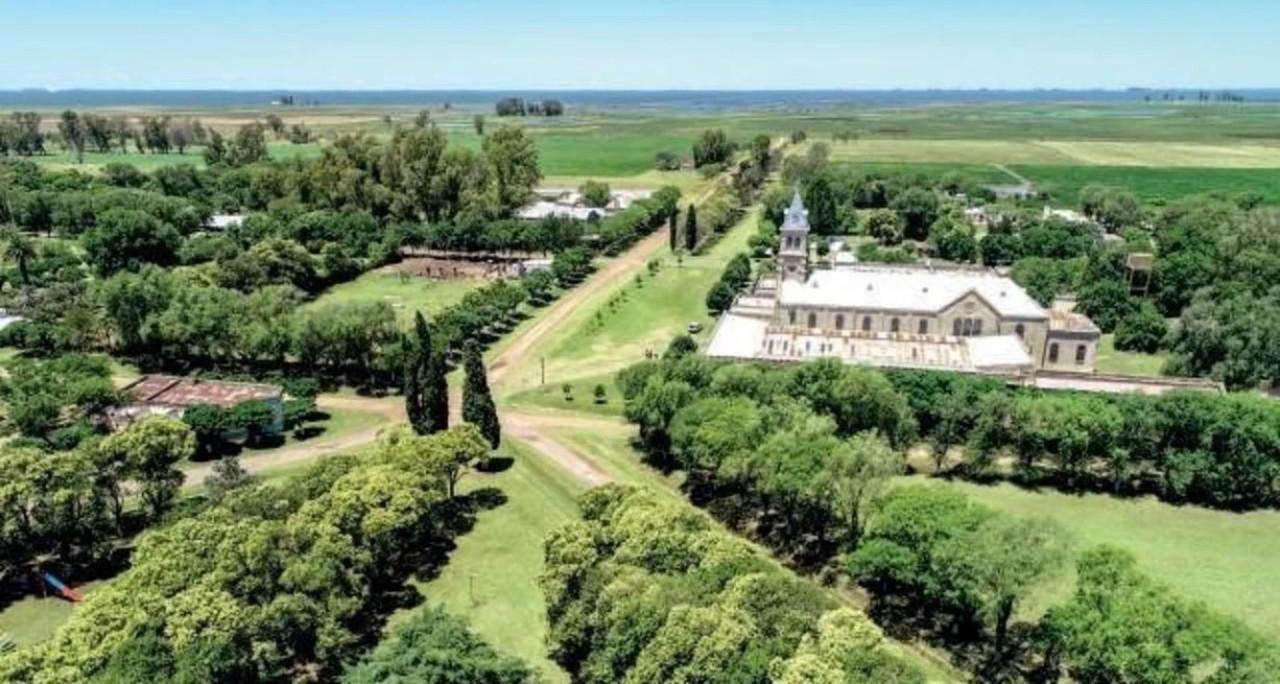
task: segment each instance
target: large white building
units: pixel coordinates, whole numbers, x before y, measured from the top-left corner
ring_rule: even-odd
[[[790,361],[832,356],[856,364],[1007,374],[1033,373],[1039,369],[1088,373],[1093,372],[1100,332],[1089,319],[1078,313],[1042,307],[1012,280],[987,269],[945,267],[860,264],[834,258],[830,270],[812,270],[809,259],[809,218],[797,192],[783,219],[778,254],[778,277],[762,280],[752,292],[739,298],[717,325],[706,352],[711,357]]]

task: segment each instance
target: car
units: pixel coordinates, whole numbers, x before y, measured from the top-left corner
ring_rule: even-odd
[[[702,323],[697,321],[693,321],[688,324],[687,329],[688,333],[692,334],[696,334],[702,331],[703,327]]]

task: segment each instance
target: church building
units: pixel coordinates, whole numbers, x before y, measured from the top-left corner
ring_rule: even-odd
[[[816,269],[810,259],[808,214],[797,191],[784,215],[777,258],[777,275],[763,278],[752,291],[739,297],[717,325],[706,354],[719,358],[800,361],[822,357],[840,358],[848,363],[890,367],[910,367],[1011,375],[1032,374],[1039,369],[1092,374],[1101,331],[1086,317],[1076,312],[1044,308],[1012,280],[989,269],[957,266],[871,265],[836,258]]]

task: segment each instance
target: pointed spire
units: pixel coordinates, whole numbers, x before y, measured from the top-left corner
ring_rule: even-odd
[[[805,210],[798,183],[793,186],[793,197],[789,209],[792,211],[805,211]]]
[[[809,229],[808,216],[808,212],[805,207],[797,184],[794,189],[793,196],[790,206],[785,210],[782,230],[787,231],[798,231],[807,232]]]

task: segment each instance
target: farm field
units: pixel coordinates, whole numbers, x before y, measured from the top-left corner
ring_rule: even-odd
[[[1079,193],[1086,185],[1095,184],[1125,187],[1133,191],[1140,200],[1170,202],[1186,196],[1204,193],[1223,193],[1229,197],[1245,193],[1256,193],[1268,204],[1280,204],[1280,169],[1210,168],[1162,168],[1114,166],[1071,166],[1015,165],[1011,169],[1034,182],[1037,188],[1047,192],[1060,203],[1075,206],[1079,204]]]
[[[1280,168],[1280,146],[1248,144],[1224,145],[1160,142],[1125,142],[951,139],[881,139],[864,139],[848,142],[828,142],[832,160],[838,162],[890,162],[1037,165],[1231,168]]]
[[[486,281],[479,279],[442,280],[413,276],[402,279],[401,274],[379,270],[366,273],[352,281],[335,286],[324,292],[312,302],[308,302],[303,308],[312,308],[329,304],[364,304],[385,301],[395,309],[398,322],[406,326],[411,325],[415,311],[421,310],[426,315],[437,313],[447,307],[457,303],[469,292],[482,286]]]
[[[1177,506],[1150,499],[1123,499],[1100,494],[1071,495],[1049,490],[1033,491],[1005,483],[988,486],[956,481],[928,480],[936,485],[956,488],[984,504],[1019,515],[1051,517],[1075,535],[1080,545],[1111,544],[1132,551],[1145,571],[1191,597],[1203,600],[1237,617],[1274,638],[1280,638],[1280,511],[1258,511],[1241,514],[1189,506]],[[1061,596],[1071,592],[1070,580],[1053,589]]]

